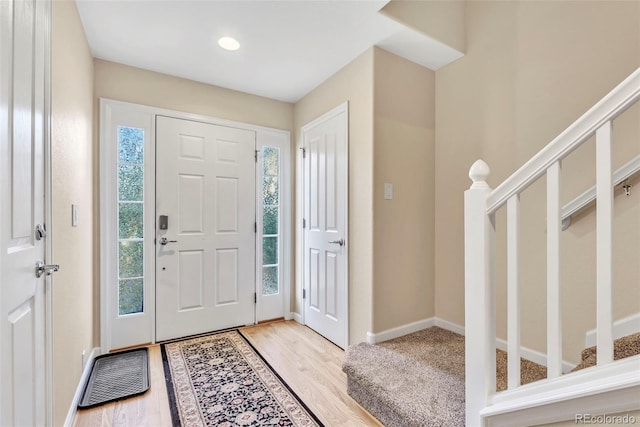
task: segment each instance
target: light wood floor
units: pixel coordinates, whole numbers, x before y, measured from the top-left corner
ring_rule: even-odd
[[[382,426],[379,422],[349,397],[346,391],[346,376],[341,370],[344,351],[328,341],[310,329],[292,321],[280,321],[242,328],[242,332],[283,379],[327,427],[340,426]],[[151,385],[151,389],[144,395],[105,405],[92,409],[78,411],[74,424],[77,427],[117,426],[122,427],[155,426],[160,427],[171,426],[171,422],[160,349],[159,345],[149,346]]]

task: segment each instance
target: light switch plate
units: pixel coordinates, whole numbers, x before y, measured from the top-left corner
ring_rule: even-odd
[[[384,186],[384,199],[387,200],[392,200],[393,198],[393,184],[391,183],[385,183]]]
[[[78,207],[76,204],[72,204],[71,208],[72,216],[72,227],[77,227],[78,223]]]

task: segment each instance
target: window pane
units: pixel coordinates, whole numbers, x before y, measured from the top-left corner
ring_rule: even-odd
[[[278,283],[278,266],[273,266],[271,267],[263,267],[262,294],[267,295],[277,294],[279,290]]]
[[[265,176],[279,176],[279,149],[275,147],[263,147],[263,168]]]
[[[143,238],[143,203],[119,203],[119,239]]]
[[[118,169],[118,183],[119,201],[143,201],[143,165],[120,165]]]
[[[143,287],[144,283],[143,279],[127,279],[119,281],[119,315],[123,315],[135,313],[143,312]]]
[[[278,177],[264,177],[263,184],[263,205],[277,205],[279,200]]]
[[[278,206],[264,206],[263,211],[263,234],[267,235],[272,234],[278,234]]]
[[[263,265],[269,265],[278,263],[278,237],[263,237]]]
[[[118,261],[119,280],[118,285],[118,311],[119,315],[143,312],[144,281],[142,277],[144,273],[144,204],[131,202],[144,202],[144,129],[120,126],[117,128],[118,148]],[[127,239],[135,239],[133,242]]]
[[[134,278],[143,276],[143,241],[121,241],[119,244],[119,278]]]
[[[144,130],[142,129],[126,127],[118,127],[119,163],[131,163],[142,164],[143,162],[144,138]]]

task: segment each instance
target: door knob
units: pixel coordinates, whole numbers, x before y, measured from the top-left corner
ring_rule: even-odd
[[[343,238],[341,238],[341,239],[333,241],[329,241],[329,243],[333,244],[337,244],[341,246],[343,246],[345,242]]]
[[[43,274],[50,275],[54,272],[60,271],[59,270],[59,265],[55,264],[47,265],[42,262],[43,261],[37,260],[35,270],[36,278],[40,278]]]
[[[159,240],[160,245],[167,245],[169,243],[175,243],[178,241],[176,240],[169,240],[165,237],[161,237]]]

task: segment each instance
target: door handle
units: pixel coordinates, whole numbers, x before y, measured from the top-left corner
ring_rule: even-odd
[[[328,243],[335,244],[339,244],[337,245],[343,246],[345,243],[344,239],[342,237],[341,239],[333,241],[329,241]]]
[[[59,271],[59,265],[55,264],[47,265],[43,262],[39,260],[36,263],[35,272],[36,278],[40,278],[43,274],[45,274],[49,276],[53,274],[53,272],[55,272]]]
[[[167,245],[169,243],[175,243],[178,241],[176,240],[169,240],[165,237],[161,237],[159,240],[160,245]]]

